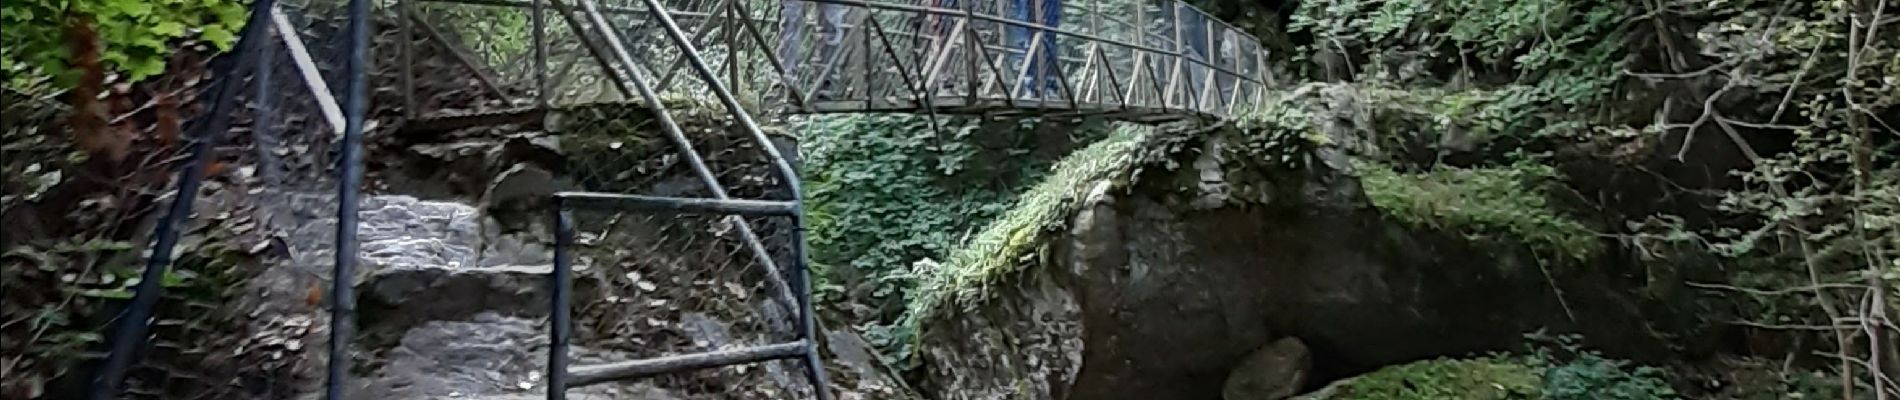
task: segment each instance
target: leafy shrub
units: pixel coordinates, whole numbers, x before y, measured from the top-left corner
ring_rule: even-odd
[[[65,29],[71,23],[89,24],[104,44],[100,59],[113,70],[125,74],[125,80],[135,81],[161,73],[176,39],[201,39],[222,50],[232,45],[246,18],[246,10],[241,2],[229,0],[10,0],[0,4],[0,26],[5,26],[7,39],[0,47],[0,67],[4,68],[8,84],[17,84],[46,77],[57,77],[63,80],[76,79],[67,73],[70,60]]]
[[[1539,332],[1526,335],[1535,346],[1531,359],[1533,363],[1543,366],[1543,393],[1546,400],[1657,400],[1679,398],[1664,378],[1662,370],[1653,367],[1633,365],[1630,361],[1607,358],[1595,351],[1584,349],[1580,343],[1580,337],[1573,335],[1550,337]]]
[[[1626,63],[1625,28],[1633,13],[1624,3],[1595,0],[1486,0],[1443,2],[1416,0],[1344,0],[1303,3],[1292,16],[1289,31],[1311,38],[1295,55],[1302,58],[1321,55],[1352,60],[1344,66],[1356,81],[1452,81],[1454,87],[1476,87],[1493,93],[1474,115],[1496,132],[1518,134],[1525,138],[1574,137],[1586,131],[1589,112],[1599,110]],[[1302,64],[1338,70],[1341,65],[1317,65],[1298,59]]]

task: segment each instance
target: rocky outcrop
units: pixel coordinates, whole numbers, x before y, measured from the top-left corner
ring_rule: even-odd
[[[987,295],[923,322],[917,353],[922,390],[941,399],[1114,399],[1201,400],[1220,397],[1223,386],[1236,371],[1252,369],[1248,356],[1279,337],[1298,337],[1310,350],[1312,369],[1305,387],[1277,387],[1273,394],[1305,392],[1325,382],[1408,360],[1516,349],[1524,333],[1542,329],[1582,333],[1611,354],[1642,359],[1671,354],[1663,332],[1689,333],[1700,321],[1659,299],[1647,297],[1615,259],[1564,265],[1543,262],[1523,247],[1469,240],[1461,233],[1416,228],[1391,220],[1369,204],[1338,149],[1324,149],[1302,168],[1263,168],[1231,152],[1224,162],[1179,162],[1180,171],[1154,167],[1127,186],[1107,181],[1092,186],[1061,232],[1041,236],[1042,250],[1025,256],[1021,270],[974,289]]]

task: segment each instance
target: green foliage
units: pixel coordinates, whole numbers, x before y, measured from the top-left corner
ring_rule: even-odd
[[[932,130],[929,119],[917,116],[887,115],[847,115],[816,118],[795,129],[804,134],[800,149],[804,152],[813,264],[824,280],[819,289],[826,296],[849,295],[853,300],[879,309],[873,319],[887,320],[898,316],[916,286],[914,268],[925,268],[947,258],[953,246],[969,237],[972,231],[1006,210],[1023,187],[1049,173],[1049,165],[1073,143],[1087,142],[1106,133],[1106,123],[1094,119],[1075,124],[1027,120],[992,122],[958,119],[945,119],[942,135]],[[891,337],[874,334],[872,339],[886,343]]]
[[[531,16],[527,8],[474,6],[465,4],[425,4],[420,14],[426,15],[437,28],[450,35],[493,68],[520,68],[527,63],[521,62],[531,49]],[[567,34],[567,29],[550,29],[549,33],[557,35]],[[558,18],[551,14],[547,17],[550,24],[558,23]],[[551,38],[549,43],[560,43]]]
[[[1538,332],[1526,335],[1532,346],[1530,354],[1519,356],[1496,355],[1470,359],[1434,359],[1387,367],[1336,384],[1306,397],[1313,400],[1494,400],[1517,399],[1567,400],[1662,400],[1679,398],[1659,368],[1635,365],[1626,360],[1608,358],[1597,352],[1582,348],[1579,336],[1569,335],[1552,337]]]
[[[64,27],[69,18],[85,16],[103,43],[101,59],[109,70],[123,73],[126,81],[136,81],[162,72],[175,41],[183,39],[201,39],[220,50],[227,50],[233,43],[246,18],[244,3],[231,0],[10,0],[0,4],[0,26],[5,26],[7,39],[0,47],[0,67],[4,67],[8,85],[22,86],[41,79],[54,78],[68,86],[74,77],[69,71],[70,56]]]
[[[1125,125],[1119,127],[1108,137],[1063,158],[1042,181],[1022,194],[1013,205],[985,226],[979,233],[950,252],[946,263],[938,267],[918,271],[919,287],[892,335],[893,352],[902,357],[908,354],[910,344],[925,321],[959,304],[969,304],[981,298],[991,285],[1005,276],[1035,262],[1034,257],[1043,247],[1043,236],[1061,226],[1082,202],[1085,192],[1097,184],[1132,172],[1137,164],[1133,160],[1150,134],[1146,129]]]
[[[1532,363],[1543,367],[1543,395],[1546,400],[1658,400],[1679,398],[1673,389],[1667,382],[1661,369],[1634,365],[1626,360],[1607,358],[1595,351],[1582,348],[1579,336],[1567,335],[1552,337],[1538,332],[1526,335],[1536,346],[1531,357]]]
[[[949,182],[962,180],[978,150],[968,142],[977,129],[975,124],[961,124],[945,138],[935,138],[926,119],[897,116],[846,116],[812,121],[807,129],[817,132],[802,142],[810,166],[807,173],[814,262],[832,271],[842,267],[896,280],[876,287],[873,297],[902,297],[910,284],[902,276],[915,261],[942,258],[942,254],[973,221],[981,221],[999,212],[1013,194],[1010,187],[957,187]],[[1022,172],[1034,173],[1027,164]],[[972,180],[979,185],[987,182]]]
[[[1341,385],[1324,390],[1316,398],[1328,400],[1494,400],[1539,399],[1540,378],[1537,369],[1518,360],[1496,357],[1464,360],[1442,359],[1422,361],[1387,367],[1352,379]]]
[[[1505,167],[1470,168],[1442,167],[1426,172],[1412,173],[1396,171],[1390,166],[1363,161],[1356,165],[1364,190],[1371,203],[1391,217],[1412,226],[1455,230],[1472,236],[1501,235],[1525,244],[1541,255],[1584,261],[1599,251],[1600,244],[1593,233],[1580,223],[1550,208],[1542,187],[1555,177],[1551,167],[1525,161]]]
[[[1589,121],[1572,118],[1601,106],[1624,63],[1623,30],[1632,12],[1623,3],[1603,0],[1486,0],[1442,2],[1415,0],[1343,0],[1303,3],[1292,18],[1289,30],[1311,37],[1298,53],[1305,57],[1322,53],[1355,61],[1323,68],[1342,69],[1364,81],[1452,81],[1455,89],[1480,88],[1491,92],[1476,116],[1492,127],[1491,131],[1515,134],[1528,138],[1556,136],[1576,137]]]
[[[1236,155],[1241,159],[1274,165],[1297,166],[1307,161],[1305,156],[1315,149],[1332,143],[1331,139],[1311,125],[1311,116],[1303,108],[1276,103],[1260,111],[1239,116],[1233,124],[1243,139],[1237,143]]]

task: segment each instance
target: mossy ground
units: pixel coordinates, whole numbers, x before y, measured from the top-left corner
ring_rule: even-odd
[[[1500,400],[1541,399],[1539,370],[1526,363],[1508,358],[1481,358],[1465,360],[1445,359],[1429,360],[1387,367],[1338,384],[1301,399],[1307,400]]]

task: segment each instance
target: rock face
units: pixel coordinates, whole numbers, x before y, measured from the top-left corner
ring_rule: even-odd
[[[1071,220],[1069,232],[1054,238],[1044,262],[997,284],[987,302],[925,323],[919,346],[923,391],[945,399],[1112,399],[1201,400],[1219,397],[1231,370],[1277,335],[1298,337],[1311,349],[1311,383],[1319,383],[1407,360],[1509,349],[1519,343],[1523,333],[1545,328],[1582,333],[1610,353],[1637,358],[1662,356],[1671,350],[1653,332],[1681,331],[1687,318],[1631,292],[1641,285],[1602,265],[1573,266],[1545,276],[1529,253],[1474,245],[1457,234],[1414,230],[1386,219],[1361,198],[1356,180],[1337,172],[1313,171],[1275,178],[1271,206],[1255,202],[1230,202],[1211,208],[1195,202],[1202,194],[1175,186],[1180,180],[1154,179],[1123,194],[1098,192]],[[1630,329],[1630,321],[1649,321],[1648,329]]]
[[[1310,352],[1298,338],[1287,337],[1276,341],[1250,354],[1229,374],[1223,387],[1222,400],[1280,400],[1298,394],[1305,386],[1311,364]]]

